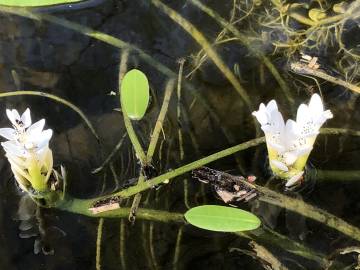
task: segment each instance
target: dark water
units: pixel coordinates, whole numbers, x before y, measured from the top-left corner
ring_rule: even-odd
[[[69,172],[68,190],[74,196],[84,198],[110,192],[121,185],[125,180],[138,176],[139,167],[129,141],[125,140],[123,148],[112,161],[118,181],[108,166],[103,173],[95,175],[90,172],[100,165],[125,132],[121,114],[113,110],[119,107],[118,96],[107,95],[111,91],[117,92],[117,82],[121,50],[61,26],[44,21],[36,21],[0,12],[0,92],[20,90],[39,90],[60,96],[78,106],[90,118],[101,138],[100,146],[77,114],[65,106],[42,97],[23,96],[1,99],[1,128],[8,125],[4,108],[16,108],[21,111],[30,106],[34,120],[46,117],[47,125],[55,131],[51,144],[56,165],[64,164]],[[249,250],[248,239],[231,234],[207,232],[192,227],[138,220],[132,225],[126,220],[105,219],[103,227],[101,253],[101,269],[159,269],[263,269],[259,261],[243,253],[229,249]],[[162,173],[215,152],[256,137],[252,116],[237,93],[208,58],[190,78],[184,80],[193,86],[193,90],[182,87],[182,117],[177,119],[177,97],[173,95],[164,127],[165,137],[161,136],[161,145],[154,156],[154,167]],[[1,174],[0,191],[0,269],[57,269],[96,269],[96,239],[99,220],[51,209],[41,210],[40,218],[33,221],[33,237],[20,238],[19,222],[16,214],[20,200],[24,195],[15,186],[7,160],[3,157],[0,161]],[[179,68],[178,59],[185,58],[184,76],[196,66],[194,58],[202,48],[177,25],[155,7],[145,1],[105,1],[96,3],[55,7],[38,11],[60,17],[117,37],[142,49],[154,59],[177,73]],[[262,102],[275,98],[285,116],[294,118],[297,106],[309,97],[317,88],[313,80],[290,73],[287,63],[289,58],[281,51],[274,53],[270,42],[264,40],[253,44],[267,55],[288,84],[295,101],[295,107],[291,107],[273,77],[259,60],[251,54],[247,48],[236,41],[230,41],[216,46],[216,50],[230,69],[236,71],[255,108]],[[263,226],[304,245],[312,252],[328,256],[337,249],[357,245],[356,241],[319,223],[282,209],[267,205],[258,205],[256,201],[240,207],[256,212],[263,219]],[[216,196],[211,187],[191,179],[189,173],[156,190],[144,192],[142,207],[184,213],[188,208],[203,204],[223,204]],[[360,188],[356,178],[345,182],[340,179],[319,181],[296,196],[343,219],[356,226],[360,225],[358,196]],[[311,165],[319,170],[359,170],[359,141],[358,137],[340,136],[319,136],[310,158]],[[343,88],[320,80],[325,106],[333,111],[334,118],[326,123],[327,127],[350,128],[357,131],[360,127],[357,95]],[[238,165],[233,156],[211,163],[210,167],[235,174],[258,175],[258,183],[280,190],[278,183],[268,181],[269,175],[265,165],[266,152],[264,145],[237,153]],[[149,76],[152,92],[151,104],[146,116],[141,122],[135,123],[135,130],[146,147],[160,107],[167,78],[146,62],[136,53],[130,53],[129,68],[137,67]],[[209,17],[185,1],[166,1],[170,5],[197,27],[212,42],[222,29]],[[290,269],[323,269],[319,264],[278,246],[273,238],[265,242],[265,232],[258,230],[259,242]],[[339,57],[336,46],[309,50],[310,54],[320,55],[320,60],[331,69],[340,70],[333,60]],[[228,19],[232,1],[208,1],[209,6]],[[34,254],[34,244],[41,239],[45,250],[54,255]],[[357,257],[353,254],[342,257],[343,265],[352,265]],[[184,156],[182,160],[178,136],[179,128],[183,133]],[[246,20],[238,27],[247,34],[251,25]],[[47,232],[40,239],[38,225],[40,219]],[[274,30],[271,38],[281,40],[286,38]],[[353,23],[349,29],[352,36],[360,30]],[[268,28],[257,25],[256,33],[267,32]],[[174,266],[175,249],[179,251],[179,259]],[[260,14],[265,6],[253,7]],[[218,121],[208,112],[210,106]],[[177,245],[179,230],[183,235]],[[123,205],[131,205],[131,199]]]

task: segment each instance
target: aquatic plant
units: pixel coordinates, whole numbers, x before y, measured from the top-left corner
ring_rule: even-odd
[[[0,128],[0,135],[8,140],[1,143],[6,153],[6,156],[11,165],[11,168],[16,180],[23,191],[27,191],[31,188],[39,192],[45,191],[48,187],[47,183],[52,171],[53,165],[53,158],[51,149],[49,147],[49,142],[53,133],[51,129],[43,130],[45,123],[45,119],[42,119],[33,124],[31,118],[30,110],[28,107],[21,116],[16,109],[11,110],[7,109],[6,113],[9,119],[12,124],[12,128]]]
[[[326,120],[332,118],[333,116],[330,110],[325,110],[321,99],[318,94],[313,94],[308,105],[302,104],[298,107],[296,121],[290,119],[285,122],[282,115],[279,111],[275,100],[271,100],[266,106],[261,103],[258,111],[253,112],[253,114],[259,122],[265,134],[267,147],[269,156],[270,167],[275,175],[287,180],[286,187],[292,186],[300,180],[303,174],[306,163],[320,129]]]
[[[319,56],[320,71],[302,63],[311,73],[311,77],[316,77],[349,88],[349,83],[357,80],[359,67],[355,49],[345,44],[346,22],[359,17],[359,11],[348,8],[358,6],[359,1],[353,1],[353,6],[345,3],[345,11],[337,12],[334,4],[329,1],[321,2],[313,0],[311,5],[285,1],[233,1],[233,9],[231,19],[222,18],[212,10],[197,0],[190,1],[220,24],[223,29],[213,43],[212,37],[205,36],[178,14],[158,0],[150,1],[186,30],[202,47],[203,54],[198,54],[201,61],[195,61],[196,71],[206,58],[212,59],[221,71],[239,93],[250,93],[250,83],[239,84],[229,72],[231,68],[223,69],[225,62],[221,58],[216,46],[230,42],[238,42],[244,45],[261,63],[260,81],[264,82],[265,75],[262,65],[266,67],[277,81],[287,100],[288,106],[294,106],[296,94],[288,83],[300,82],[302,86],[297,88],[298,92],[308,91],[308,84],[302,80],[289,80],[288,75],[273,59],[291,56],[291,64],[297,63],[297,52],[310,54],[314,60]],[[138,181],[136,185],[120,189],[119,181],[125,175],[116,175],[112,160],[118,153],[125,138],[129,137],[136,153],[136,161],[144,168],[151,163],[154,152],[159,147],[160,158],[163,146],[169,143],[168,149],[173,150],[169,137],[158,143],[159,133],[163,130],[166,134],[170,133],[164,120],[174,84],[173,80],[177,74],[135,45],[123,41],[120,35],[116,37],[94,30],[86,26],[54,16],[25,9],[14,9],[7,7],[0,7],[5,12],[19,15],[33,19],[57,24],[111,45],[122,50],[122,57],[119,75],[126,73],[126,61],[122,61],[125,53],[142,60],[140,65],[144,62],[149,64],[169,79],[164,95],[163,104],[153,132],[148,135],[151,139],[147,152],[143,144],[147,139],[138,140],[128,111],[121,106],[127,131],[99,168],[94,171],[103,172],[106,179],[106,170],[110,168],[117,185],[112,194],[99,194],[98,198],[82,199],[73,198],[63,190],[64,196],[54,204],[56,208],[76,213],[99,218],[96,246],[96,269],[101,269],[101,236],[105,222],[103,218],[115,217],[120,218],[128,217],[133,223],[136,218],[164,222],[176,222],[180,225],[184,225],[184,214],[139,207],[142,192],[162,183],[169,183],[176,177],[208,163],[263,143],[265,138],[258,138],[236,145],[240,139],[232,137],[218,117],[216,110],[208,106],[204,97],[197,96],[196,101],[206,104],[211,118],[223,130],[225,136],[232,147],[180,166],[167,172],[160,166],[159,175],[144,175],[145,170],[139,170]],[[263,203],[270,204],[295,212],[301,216],[315,220],[359,241],[360,235],[358,228],[347,223],[341,219],[301,200],[286,196],[261,186],[255,185],[260,195],[257,200]],[[311,250],[276,232],[270,240],[284,250],[298,256],[317,261],[322,267],[327,269],[328,256]],[[83,119],[96,137],[100,140],[92,126],[83,113],[74,105],[48,93],[31,91],[13,91],[0,94],[0,97],[20,95],[36,95],[48,98],[64,104],[77,112]],[[180,115],[188,113],[186,105],[180,114],[180,96],[182,72],[178,73],[178,111],[180,160],[184,161],[184,147],[186,140],[181,131],[185,126]],[[151,246],[145,257],[151,259],[156,270],[156,256],[154,256],[154,222],[142,223],[144,233],[149,225],[149,234],[141,238],[145,246]],[[120,233],[120,252],[121,268],[126,270],[126,220],[122,218]],[[184,226],[179,226],[174,256],[175,267],[181,254]],[[341,129],[322,129],[322,134],[359,136],[359,131]],[[195,203],[187,198],[198,196],[189,196],[187,178],[183,178],[184,202],[188,209]],[[337,56],[322,63],[321,58],[327,48],[338,50]],[[266,242],[266,234],[238,234],[244,237],[254,239],[259,243]],[[192,90],[184,92],[196,96],[194,88],[184,76],[184,90]],[[336,171],[318,172],[317,179],[334,177]],[[287,186],[300,179],[304,170],[287,180]],[[241,78],[241,70],[237,62],[234,66],[234,74]],[[134,196],[131,208],[125,206],[124,199]],[[339,71],[332,80],[329,76],[334,66]],[[267,50],[274,50],[275,57],[268,58]],[[339,179],[344,180],[345,172],[338,172]],[[37,194],[44,196],[47,192],[52,193],[52,188]],[[49,201],[47,197],[42,200],[48,207]],[[338,83],[341,77],[348,85]],[[342,13],[332,17],[331,6],[335,13]],[[52,187],[52,177],[46,185]],[[357,177],[359,172],[355,172],[351,178]],[[307,158],[313,146],[308,148]],[[193,146],[196,150],[196,135]],[[196,159],[192,151],[191,160]],[[279,160],[288,168],[292,167]],[[148,198],[141,203],[147,204]],[[343,266],[332,269],[344,269]],[[303,74],[292,69],[297,74]],[[160,188],[159,193],[165,190]],[[331,43],[335,38],[337,42]],[[253,156],[258,157],[257,152]],[[186,66],[184,72],[188,71]]]

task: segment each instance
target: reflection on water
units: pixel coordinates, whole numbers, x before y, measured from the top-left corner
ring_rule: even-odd
[[[42,97],[22,96],[2,99],[0,114],[5,115],[5,108],[31,108],[35,118],[46,117],[48,124],[55,132],[52,143],[55,165],[64,164],[69,172],[68,191],[75,196],[83,198],[113,191],[138,175],[139,165],[127,137],[117,154],[101,173],[95,175],[90,172],[100,165],[125,133],[121,114],[116,110],[119,106],[117,96],[108,95],[112,91],[117,92],[117,81],[121,50],[68,28],[45,21],[37,21],[1,12],[0,19],[0,88],[2,92],[20,90],[40,90],[60,96],[79,106],[91,120],[101,138],[101,145],[96,141],[87,127],[75,113],[65,106]],[[67,5],[42,9],[42,14],[52,14],[111,35],[142,49],[161,65],[166,66],[177,75],[180,57],[185,60],[183,85],[181,92],[181,107],[177,103],[177,93],[173,95],[153,164],[159,174],[215,152],[256,137],[253,118],[241,97],[192,37],[153,5],[140,1],[117,1],[103,0],[78,3],[71,10]],[[333,111],[334,117],[326,126],[358,130],[360,126],[357,95],[338,85],[292,73],[289,68],[289,62],[298,60],[301,52],[318,57],[319,65],[331,75],[354,84],[358,81],[355,41],[350,42],[349,33],[358,34],[358,20],[356,16],[342,25],[343,44],[338,42],[332,28],[325,37],[324,29],[311,29],[303,33],[309,26],[293,19],[285,22],[276,17],[275,6],[261,1],[234,1],[218,4],[206,1],[222,16],[232,21],[241,34],[249,38],[250,47],[229,31],[225,31],[211,18],[187,1],[167,1],[169,5],[202,31],[247,92],[255,109],[259,103],[276,98],[286,118],[294,118],[295,109],[320,87],[325,106]],[[138,220],[132,225],[126,220],[106,219],[103,226],[101,252],[101,269],[263,269],[259,260],[243,251],[250,250],[246,237],[231,234],[207,232],[192,227]],[[6,160],[2,157],[0,164],[2,179],[0,183],[1,208],[0,215],[0,269],[95,269],[98,220],[51,209],[35,210],[28,204],[25,208],[33,214],[27,218],[17,216],[20,201],[24,203],[23,195],[15,186]],[[279,245],[279,239],[286,237],[305,246],[308,252],[318,258],[330,255],[337,249],[356,245],[355,241],[319,223],[276,206],[255,201],[240,206],[245,209],[250,209],[262,218],[263,225],[274,232],[259,230],[254,238],[290,269],[324,269],[324,263]],[[342,218],[355,226],[359,225],[358,186],[355,173],[352,179],[346,181],[335,176],[312,182],[310,187],[289,195],[307,202]],[[185,174],[158,189],[144,192],[141,207],[184,213],[189,207],[204,204],[222,204],[211,187],[191,179],[190,174]],[[320,135],[310,156],[311,166],[319,170],[355,171],[359,169],[359,139],[354,136],[330,136]],[[235,174],[256,175],[258,183],[282,193],[282,188],[278,180],[271,179],[267,167],[265,146],[261,145],[212,163],[209,167]],[[130,52],[129,68],[137,67],[149,76],[152,94],[150,107],[144,119],[133,124],[143,146],[147,145],[162,102],[167,77],[150,64],[139,52]],[[307,1],[311,4],[300,3],[288,11],[307,15],[307,10],[317,7],[319,1]],[[280,82],[269,69],[268,60],[278,71],[294,100],[294,107]],[[350,265],[355,259],[354,253],[345,256],[344,265]],[[43,255],[42,247],[46,253],[53,249],[55,255]],[[331,9],[331,3],[324,3],[324,9]],[[1,127],[6,126],[6,119],[2,116]],[[122,205],[131,206],[131,198]],[[303,46],[295,47],[295,42],[302,42]],[[183,137],[179,142],[179,129]],[[282,23],[287,27],[283,32]]]

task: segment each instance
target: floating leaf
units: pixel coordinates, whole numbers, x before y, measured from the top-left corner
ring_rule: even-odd
[[[188,222],[193,225],[200,228],[213,231],[229,232],[233,232],[251,230],[258,228],[260,226],[261,222],[258,217],[251,213],[240,209],[229,207],[213,205],[205,205],[190,209],[185,213],[185,217]]]
[[[34,7],[49,6],[54,5],[69,4],[83,1],[85,0],[1,0],[0,3],[0,5],[10,6],[23,7]]]
[[[144,115],[148,106],[149,100],[149,85],[148,80],[145,74],[139,70],[134,69],[126,73],[121,83],[121,100],[122,108],[123,112],[127,114],[130,119],[136,120],[140,120]]]

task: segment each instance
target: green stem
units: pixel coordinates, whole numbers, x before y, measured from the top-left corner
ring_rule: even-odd
[[[132,124],[130,119],[127,114],[123,105],[123,104],[121,96],[121,82],[124,76],[127,69],[127,63],[129,55],[129,51],[127,49],[122,52],[121,56],[119,72],[119,82],[118,80],[119,88],[119,92],[120,100],[124,122],[127,133],[134,148],[137,157],[140,161],[142,165],[146,165],[146,156],[144,151],[141,145],[135,132]]]
[[[125,220],[123,219],[121,219],[120,224],[119,242],[120,242],[119,250],[119,254],[120,260],[121,269],[127,269],[126,256],[125,251],[126,253],[126,248],[125,244],[126,238],[126,227]]]
[[[145,160],[146,160],[146,164],[151,164],[152,159],[158,140],[160,132],[163,126],[163,122],[167,112],[170,99],[174,89],[174,85],[175,81],[172,79],[168,81],[166,86],[163,103],[151,137],[150,143],[148,149]],[[138,193],[134,197],[131,209],[129,216],[129,220],[133,222],[135,221],[135,216],[141,200],[142,194]],[[140,175],[138,182],[139,185],[145,181],[145,177],[142,175]]]
[[[216,21],[223,27],[229,31],[244,45],[248,48],[251,53],[263,61],[263,62],[272,74],[277,81],[279,85],[287,99],[290,103],[290,105],[294,104],[294,99],[291,93],[289,88],[284,80],[278,71],[268,58],[259,50],[258,50],[256,46],[253,46],[253,43],[244,35],[232,24],[226,20],[213,10],[202,3],[198,0],[190,0],[190,2]]]
[[[188,164],[149,180],[143,183],[139,183],[138,185],[130,187],[124,190],[102,197],[105,198],[113,196],[128,197],[148,189],[165,181],[173,178],[195,169],[208,164],[209,163],[222,158],[233,154],[240,151],[256,146],[265,142],[265,137],[260,137],[223,150]],[[343,135],[360,136],[360,132],[358,131],[344,129],[338,128],[325,128],[320,130],[320,134],[331,135]]]
[[[131,206],[129,215],[128,220],[133,223],[135,222],[135,220],[138,208],[142,197],[142,193],[138,193],[134,195],[133,201]],[[145,180],[145,176],[144,178],[143,174],[140,174],[137,184],[140,184],[144,182]]]
[[[249,232],[240,232],[236,234],[242,237],[248,238],[267,243],[272,245],[276,245],[289,252],[307,259],[316,261],[322,265],[326,264],[326,261],[323,255],[317,252],[312,251],[308,248],[275,232],[269,232],[266,229],[263,233]],[[58,205],[57,208],[65,211],[85,215],[91,217],[114,218],[126,218],[130,210],[129,208],[122,208],[101,213],[95,214],[88,210],[97,199],[86,200],[67,197],[62,204]],[[178,213],[163,211],[148,209],[143,209],[139,208],[136,216],[141,219],[168,223],[173,222],[181,224],[186,224],[185,220],[182,213]],[[296,204],[300,201],[280,194],[280,196],[286,197],[290,200],[280,206],[291,210],[294,204]],[[174,256],[174,261],[177,261],[178,255],[178,250]],[[279,194],[273,192],[277,199]],[[287,203],[293,201],[289,208]],[[316,216],[317,214],[311,213],[310,219],[313,214]],[[302,216],[303,211],[299,212]],[[178,236],[178,242],[181,237]],[[306,207],[310,206],[305,204]],[[342,231],[340,227],[340,231]]]
[[[159,135],[162,129],[164,120],[167,112],[171,96],[174,90],[174,84],[175,82],[172,78],[167,84],[165,90],[164,98],[160,112],[153,131],[151,137],[150,143],[148,149],[146,157],[148,163],[149,162],[150,163],[152,159],[158,141]]]
[[[196,27],[174,10],[169,7],[159,0],[151,0],[151,3],[162,11],[170,17],[174,21],[178,24],[196,40],[202,47],[209,57],[223,74],[233,86],[239,94],[251,112],[253,107],[249,96],[246,91],[240,83],[232,72],[212,47],[208,40],[205,37]]]
[[[70,108],[78,114],[84,121],[91,131],[94,136],[95,136],[98,141],[99,137],[93,126],[86,116],[85,115],[77,106],[66,100],[62,98],[55,95],[39,91],[34,91],[20,90],[18,91],[8,92],[4,92],[0,93],[0,98],[6,97],[17,96],[29,95],[32,96],[38,96],[48,98],[65,105],[66,106]]]
[[[182,225],[178,230],[176,242],[175,246],[173,262],[173,269],[176,270],[178,269],[178,264],[180,256],[181,246],[181,242],[183,235],[183,231],[184,227]]]
[[[166,173],[142,183],[139,183],[138,185],[130,187],[126,189],[104,197],[105,198],[113,196],[128,197],[148,189],[163,182],[167,180],[178,176],[195,169],[205,165],[209,163],[219,159],[230,155],[235,153],[258,145],[265,142],[265,137],[260,137],[235,146],[229,148],[213,154],[188,164]]]
[[[127,115],[125,111],[123,109],[123,116],[124,122],[126,129],[128,135],[133,146],[137,157],[140,161],[142,165],[145,165],[147,161],[146,160],[146,155],[141,145],[135,132],[132,124],[130,119]],[[124,108],[123,105],[122,108]]]
[[[306,217],[312,219],[344,234],[351,238],[355,239],[360,242],[360,229],[333,215],[321,209],[307,203],[301,200],[289,197],[266,188],[257,186],[257,189],[267,195],[265,196],[260,196],[259,200],[267,203],[282,207]]]
[[[324,269],[328,262],[326,259],[326,255],[322,253],[312,250],[308,247],[296,241],[274,231],[270,229],[264,227],[254,231],[244,232],[239,232],[235,234],[269,245],[275,245],[290,253],[294,254],[307,259],[315,261],[320,264]]]
[[[96,249],[96,270],[101,270],[101,248],[102,238],[103,230],[104,218],[100,218],[99,220],[97,232]]]
[[[93,204],[100,198],[86,199],[80,199],[74,198],[67,196],[63,201],[56,206],[58,209],[74,213],[97,218],[101,217],[108,218],[124,218],[128,217],[130,211],[130,207],[122,207],[117,209],[95,214],[89,209],[93,207]],[[179,213],[163,211],[159,210],[145,209],[142,208],[137,210],[137,217],[141,219],[162,222],[171,222],[184,223],[183,214]]]
[[[328,135],[343,135],[356,136],[360,136],[360,131],[353,130],[349,129],[339,128],[321,128],[320,131],[321,134]]]

